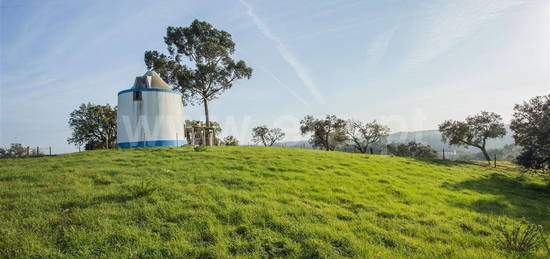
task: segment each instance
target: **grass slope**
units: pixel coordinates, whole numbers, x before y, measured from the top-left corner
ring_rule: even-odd
[[[34,256],[55,257],[229,257],[265,257],[278,256],[299,257],[442,258],[505,258],[510,256],[493,245],[495,238],[488,226],[495,217],[504,216],[514,220],[524,217],[543,226],[548,233],[550,229],[550,194],[537,179],[521,177],[515,172],[469,164],[434,160],[419,160],[382,156],[283,148],[239,147],[216,147],[204,152],[195,152],[190,148],[162,148],[82,152],[51,157],[0,160],[0,256],[9,258]],[[545,257],[540,250],[536,257]]]

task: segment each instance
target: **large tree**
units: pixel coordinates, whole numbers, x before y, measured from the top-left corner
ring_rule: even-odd
[[[87,149],[110,148],[114,148],[116,141],[116,120],[117,112],[116,108],[109,105],[96,105],[89,103],[87,104],[83,104],[77,109],[71,112],[69,120],[69,127],[73,130],[72,135],[68,140],[68,143],[80,146],[84,145]]]
[[[351,141],[356,150],[362,153],[367,153],[369,145],[386,139],[388,137],[390,129],[386,126],[380,123],[375,120],[371,122],[364,123],[360,121],[354,120],[349,120],[346,125],[345,132],[347,136]]]
[[[448,120],[439,125],[439,130],[441,133],[443,141],[451,145],[463,146],[466,147],[470,146],[479,148],[488,162],[492,160],[491,159],[486,149],[486,143],[489,138],[498,138],[502,137],[506,134],[506,130],[500,115],[491,112],[482,111],[481,113],[467,117],[465,121],[460,121]]]
[[[345,120],[338,118],[334,115],[328,115],[323,119],[317,119],[311,115],[307,115],[304,119],[300,121],[301,126],[300,129],[302,135],[312,134],[309,141],[314,147],[323,148],[328,151],[331,150],[331,151],[335,150],[338,146],[344,143],[347,139],[345,132],[346,122]]]
[[[524,103],[515,105],[513,117],[510,128],[514,131],[513,136],[516,144],[522,147],[523,151],[517,159],[520,164],[528,168],[547,170],[550,168],[550,95],[544,96],[537,96]]]
[[[231,56],[235,51],[235,45],[230,34],[225,31],[216,29],[210,24],[204,21],[194,20],[189,27],[168,27],[164,41],[167,46],[168,55],[162,54],[157,51],[145,51],[145,63],[148,69],[154,70],[175,89],[179,90],[183,95],[186,103],[194,104],[198,101],[203,103],[205,115],[206,125],[210,127],[209,101],[219,97],[221,93],[231,88],[235,80],[243,78],[249,79],[252,74],[252,68],[248,67],[243,60],[236,61]]]
[[[252,137],[253,142],[258,143],[256,144],[261,143],[265,146],[273,146],[276,142],[281,140],[284,138],[285,134],[280,128],[274,128],[270,129],[265,125],[261,125],[263,126],[258,126],[252,129]]]

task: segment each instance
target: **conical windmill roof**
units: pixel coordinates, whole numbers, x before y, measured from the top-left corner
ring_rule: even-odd
[[[155,72],[153,71],[148,71],[142,76],[137,76],[134,85],[132,88],[135,89],[139,89],[154,88],[159,89],[172,90],[170,86]]]

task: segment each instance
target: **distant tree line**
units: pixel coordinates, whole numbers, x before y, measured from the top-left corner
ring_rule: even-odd
[[[438,126],[443,141],[454,146],[474,147],[480,150],[479,154],[470,155],[471,158],[477,159],[482,158],[489,162],[492,160],[490,154],[498,155],[503,159],[513,160],[526,168],[540,170],[544,173],[550,171],[550,95],[535,97],[525,103],[515,105],[511,127],[516,145],[509,145],[499,149],[487,150],[487,143],[488,139],[502,138],[507,132],[501,116],[492,112],[482,111],[478,114],[468,116],[464,121],[450,120],[445,121]],[[304,136],[309,136],[309,143],[314,147],[329,151],[333,151],[343,146],[350,145],[356,152],[365,153],[372,152],[372,146],[384,146],[390,131],[388,127],[376,121],[364,122],[353,120],[345,120],[332,115],[327,115],[323,118],[316,118],[310,114],[300,121],[300,133]],[[385,145],[387,153],[398,156],[421,157],[433,158],[437,157],[437,152],[429,146],[414,142],[406,143],[393,143]],[[269,130],[264,126],[260,126],[253,129],[253,138],[256,143],[262,143],[267,146],[266,135]],[[268,145],[272,146],[275,140]],[[463,159],[469,156],[463,155]]]
[[[32,156],[42,156],[43,154],[37,149],[22,146],[22,144],[18,143],[12,143],[9,148],[0,148],[0,158],[18,158]]]
[[[389,144],[385,144],[389,135],[390,129],[389,127],[375,120],[368,122],[364,122],[357,120],[347,120],[341,119],[333,115],[326,115],[325,118],[316,118],[310,115],[300,121],[300,131],[303,136],[310,135],[309,142],[312,146],[329,151],[333,151],[348,146],[352,148],[353,152],[364,153],[374,153],[374,146],[379,152],[384,149],[390,154],[398,156],[422,157],[433,158],[437,156],[437,152],[429,146],[414,142],[406,144],[393,143]]]

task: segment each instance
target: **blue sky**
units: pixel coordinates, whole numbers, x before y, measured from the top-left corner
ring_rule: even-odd
[[[0,146],[15,142],[33,146],[52,146],[55,152],[69,152],[76,149],[65,141],[71,135],[67,123],[69,113],[84,102],[116,104],[116,93],[131,86],[135,77],[144,73],[143,53],[147,50],[166,50],[162,39],[167,26],[188,26],[196,17],[232,34],[237,46],[235,57],[246,61],[255,70],[252,79],[237,82],[233,88],[211,103],[211,116],[222,123],[225,135],[235,135],[244,143],[249,142],[250,128],[259,124],[280,127],[287,133],[287,140],[303,139],[298,132],[298,121],[308,114],[319,116],[329,113],[345,118],[365,120],[377,119],[389,125],[393,132],[432,129],[445,119],[460,119],[483,110],[498,112],[507,123],[511,117],[513,105],[534,96],[550,93],[549,0],[427,1],[255,1],[251,0],[219,1],[68,1],[14,1],[0,0]],[[203,119],[202,106],[186,107],[186,118]]]

